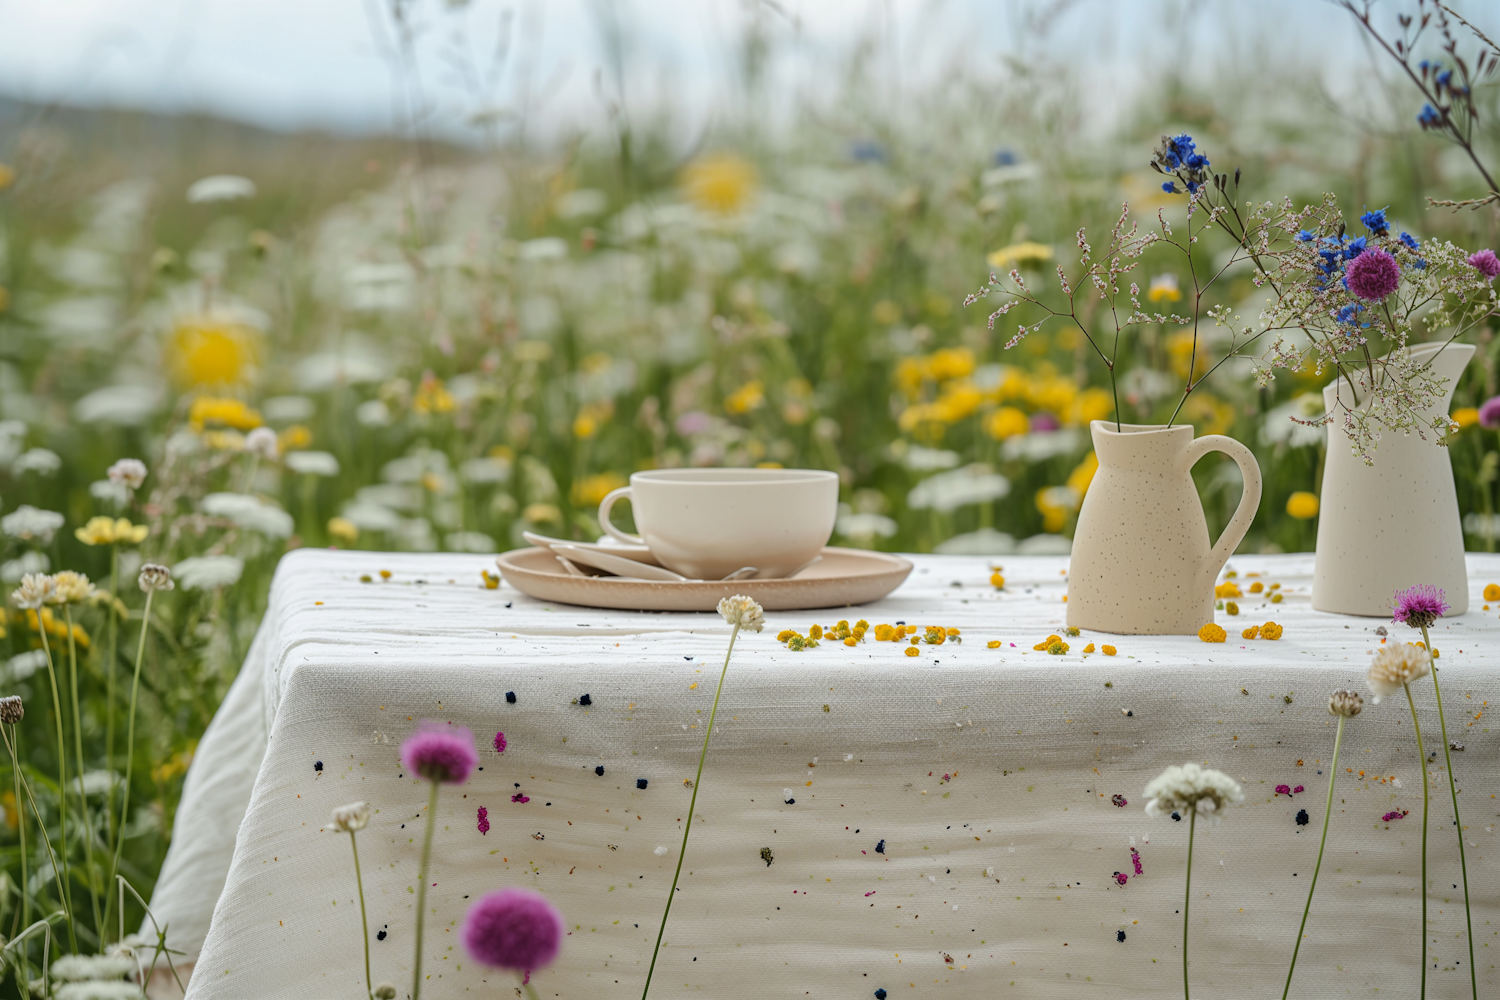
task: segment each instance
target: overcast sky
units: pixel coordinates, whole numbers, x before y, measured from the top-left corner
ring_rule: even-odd
[[[1190,59],[1202,67],[1254,36],[1325,67],[1363,58],[1347,15],[1320,0],[700,0],[411,0],[417,61],[435,130],[453,132],[475,110],[488,109],[503,118],[521,104],[561,127],[596,122],[617,85],[609,40],[613,23],[624,40],[626,100],[639,107],[669,95],[677,106],[699,117],[727,101],[743,29],[757,22],[779,43],[778,73],[786,89],[805,93],[857,46],[870,43],[896,76],[914,87],[960,58],[985,68],[1005,54],[1047,52],[1067,60],[1080,84],[1113,101],[1160,61]],[[280,129],[318,127],[357,132],[390,129],[396,116],[390,0],[0,0],[0,93],[34,100],[211,112]],[[1463,5],[1493,23],[1498,5],[1469,2]],[[504,37],[511,39],[506,63],[494,61]]]

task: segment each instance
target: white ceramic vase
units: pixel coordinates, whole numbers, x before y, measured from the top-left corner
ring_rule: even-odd
[[[1373,466],[1353,454],[1340,418],[1328,424],[1327,454],[1321,492],[1312,603],[1315,610],[1373,617],[1390,617],[1394,593],[1418,583],[1442,587],[1454,615],[1468,610],[1468,586],[1462,529],[1449,451],[1436,443],[1430,430],[1424,440],[1415,433],[1385,432],[1373,454]],[[1412,360],[1429,363],[1434,374],[1447,381],[1442,398],[1420,415],[1425,423],[1448,411],[1456,382],[1477,349],[1473,345],[1428,343],[1411,347]],[[1339,379],[1324,388],[1325,407],[1332,412],[1339,401],[1357,408],[1369,402],[1357,399],[1347,380]]]
[[[1091,431],[1099,466],[1079,512],[1069,571],[1067,625],[1085,629],[1126,634],[1194,634],[1214,617],[1214,585],[1218,574],[1251,525],[1261,497],[1261,473],[1252,452],[1238,441],[1218,434],[1195,438],[1192,426],[1117,425],[1112,421],[1093,421]],[[1225,453],[1239,465],[1245,482],[1240,503],[1216,544],[1210,541],[1204,511],[1190,470],[1197,461],[1213,450]]]

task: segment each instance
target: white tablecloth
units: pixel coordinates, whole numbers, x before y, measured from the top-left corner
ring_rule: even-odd
[[[1244,597],[1224,645],[1183,637],[1080,636],[1062,658],[1030,648],[1063,625],[1066,559],[1004,557],[1005,591],[989,587],[989,559],[915,555],[912,578],[887,600],[858,609],[772,614],[766,633],[742,636],[729,674],[682,881],[656,975],[663,996],[689,991],[751,996],[986,995],[1075,997],[1083,983],[1109,984],[1111,995],[1174,995],[1179,980],[1185,825],[1145,817],[1142,787],[1166,765],[1197,759],[1242,780],[1248,797],[1218,828],[1200,828],[1194,867],[1191,956],[1196,989],[1228,996],[1267,996],[1284,976],[1322,824],[1333,730],[1325,699],[1334,686],[1361,688],[1380,621],[1319,614],[1309,608],[1310,556],[1235,557],[1240,582],[1282,582],[1283,604]],[[542,604],[480,582],[488,557],[298,551],[281,563],[265,620],[239,678],[201,744],[184,791],[171,850],[151,904],[179,949],[200,954],[191,997],[354,996],[364,988],[359,924],[347,839],[326,828],[331,807],[364,798],[379,811],[360,839],[377,979],[409,984],[415,880],[426,791],[399,767],[398,743],[426,717],[471,726],[482,748],[502,729],[510,748],[440,800],[425,963],[437,996],[505,981],[472,964],[457,943],[457,925],[472,897],[503,885],[534,886],[556,901],[572,930],[557,964],[536,977],[544,996],[630,996],[638,994],[675,862],[699,748],[729,628],[716,616],[627,613]],[[1416,990],[1420,775],[1405,703],[1373,705],[1348,726],[1329,850],[1297,976],[1300,996]],[[1470,556],[1473,612],[1438,625],[1448,723],[1461,785],[1482,990],[1500,985],[1500,870],[1494,837],[1500,769],[1487,703],[1500,697],[1497,606],[1486,614],[1479,590],[1500,575],[1500,556]],[[1468,969],[1452,812],[1440,752],[1434,760],[1429,985],[1433,997],[1468,995]],[[893,642],[787,651],[774,633],[844,618],[960,627],[964,639],[908,656]],[[1430,683],[1416,689],[1429,751],[1441,750]],[[1239,628],[1273,618],[1286,627],[1279,642],[1240,640]],[[1087,642],[1115,644],[1119,655],[1081,654]],[[475,829],[481,804],[493,828]]]

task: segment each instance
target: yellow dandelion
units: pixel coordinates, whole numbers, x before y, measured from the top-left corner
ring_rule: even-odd
[[[1242,631],[1242,638],[1249,640],[1253,640],[1257,638],[1261,627],[1252,625]]]
[[[1277,640],[1283,635],[1283,627],[1277,623],[1269,621],[1260,626],[1260,634],[1261,638],[1269,640]]]
[[[1014,268],[1034,267],[1052,261],[1055,255],[1052,247],[1032,241],[1023,241],[991,252],[986,259],[990,267],[998,271],[1008,271]]]
[[[1117,651],[1116,647],[1109,645],[1104,645],[1100,648],[1104,655],[1111,656],[1116,655]]]
[[[1083,650],[1084,653],[1092,653],[1096,651],[1095,643],[1091,643],[1087,644]]]
[[[920,655],[920,651],[914,644],[905,648],[905,656],[916,656]]]
[[[1029,431],[1030,424],[1029,419],[1023,411],[1014,407],[1004,406],[995,410],[985,418],[984,429],[991,437],[1000,440],[1025,434]]]
[[[761,380],[756,379],[748,382],[733,391],[724,401],[724,408],[726,412],[733,414],[744,414],[761,406],[765,400],[764,385]]]
[[[1500,601],[1500,584],[1491,583],[1486,585],[1483,592],[1483,596],[1486,601]]]
[[[1175,302],[1181,300],[1182,296],[1176,275],[1171,273],[1165,273],[1154,276],[1151,280],[1148,292],[1148,297],[1151,302],[1159,302],[1166,301]]]
[[[1211,622],[1202,626],[1198,632],[1198,636],[1203,642],[1214,643],[1221,643],[1226,641],[1227,637],[1226,631],[1220,626]]]
[[[1215,586],[1215,598],[1237,598],[1243,596],[1236,582],[1230,581]]]
[[[1451,422],[1461,429],[1477,424],[1479,419],[1479,412],[1477,408],[1467,407],[1453,411],[1450,415]]]
[[[1095,452],[1090,452],[1085,458],[1072,472],[1069,476],[1066,485],[1078,493],[1080,498],[1086,494],[1099,467],[1099,463]]]
[[[987,648],[992,649],[996,649],[1001,648],[1002,644],[1001,640],[991,640],[987,642]]]
[[[279,451],[283,452],[308,448],[311,444],[313,439],[310,429],[300,424],[294,424],[283,430],[278,436]]]
[[[423,375],[412,400],[412,410],[419,415],[444,414],[451,412],[456,408],[456,403],[452,395],[447,391],[442,380],[437,377],[430,370]]]
[[[359,529],[353,522],[343,517],[335,517],[329,520],[327,526],[328,535],[332,538],[350,544],[357,542],[359,535]]]
[[[1299,520],[1308,520],[1317,516],[1319,509],[1319,499],[1315,494],[1304,491],[1297,491],[1290,496],[1286,505],[1286,511],[1289,516]]]
[[[86,525],[75,530],[75,537],[84,544],[92,546],[121,543],[126,544],[139,544],[149,535],[149,527],[145,525],[133,525],[131,521],[125,518],[113,519],[106,516],[97,516],[90,519]]]
[[[1113,395],[1108,391],[1095,386],[1082,391],[1072,403],[1067,412],[1071,422],[1087,427],[1092,421],[1107,419],[1114,411]]]
[[[579,478],[571,485],[570,496],[575,507],[595,508],[610,491],[628,484],[624,476],[614,472],[605,472]]]
[[[754,193],[758,180],[756,170],[751,163],[731,153],[711,153],[700,157],[688,165],[682,173],[681,183],[689,199],[700,209],[727,216],[737,214],[745,208]]]
[[[998,571],[991,574],[990,581],[991,585],[997,589],[1003,589],[1005,584],[1005,577]]]
[[[209,427],[226,427],[241,431],[253,429],[262,425],[263,421],[260,413],[249,407],[241,400],[227,397],[199,396],[191,402],[188,419],[194,430],[201,431]]]
[[[169,358],[173,373],[179,382],[188,386],[229,386],[243,384],[251,379],[259,353],[259,333],[244,324],[207,317],[190,317],[179,322],[170,333]]]

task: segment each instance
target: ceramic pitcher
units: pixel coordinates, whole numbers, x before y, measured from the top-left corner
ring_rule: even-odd
[[[1192,426],[1118,425],[1111,421],[1093,421],[1091,431],[1099,466],[1079,513],[1069,571],[1067,624],[1085,629],[1128,634],[1194,634],[1214,617],[1214,587],[1218,574],[1249,528],[1261,498],[1261,473],[1252,452],[1238,441],[1218,434],[1195,438]],[[1212,451],[1224,452],[1239,465],[1245,483],[1237,510],[1216,543],[1210,541],[1207,524],[1191,471],[1197,461]]]
[[[1449,451],[1435,442],[1433,432],[1427,431],[1425,440],[1414,433],[1386,432],[1372,454],[1374,465],[1368,465],[1352,452],[1340,418],[1328,424],[1327,454],[1321,493],[1312,604],[1316,610],[1374,617],[1390,617],[1394,592],[1422,582],[1443,588],[1454,615],[1468,610],[1468,586],[1462,529]],[[1410,348],[1413,361],[1428,363],[1436,376],[1446,381],[1443,395],[1422,416],[1424,423],[1447,412],[1459,377],[1477,349],[1473,345],[1429,343]],[[1347,380],[1340,379],[1324,388],[1325,407],[1332,412],[1337,402],[1358,407],[1369,401],[1357,399]]]

